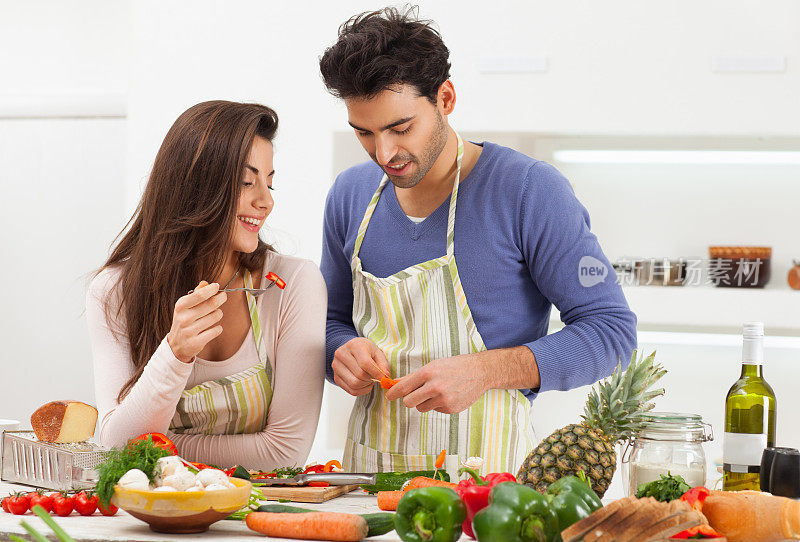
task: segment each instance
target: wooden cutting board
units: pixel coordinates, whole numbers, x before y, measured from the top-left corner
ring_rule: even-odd
[[[294,502],[321,503],[350,492],[358,488],[358,485],[347,485],[343,486],[315,487],[294,487],[284,486],[260,487],[258,488],[263,495],[265,500],[271,500],[271,501],[284,499]]]

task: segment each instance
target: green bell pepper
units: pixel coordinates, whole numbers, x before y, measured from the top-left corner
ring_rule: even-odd
[[[602,502],[596,494],[586,482],[574,476],[565,476],[550,485],[546,490],[545,495],[552,509],[557,515],[559,522],[559,530],[562,531],[578,521],[590,515],[596,510],[602,507]]]
[[[525,485],[514,482],[504,482],[494,487],[490,494],[490,505],[477,513],[473,520],[473,529],[479,542],[556,542],[561,540],[557,514],[550,508],[545,496]]]
[[[466,508],[458,495],[454,490],[444,487],[427,487],[407,491],[398,504],[394,520],[396,532],[404,542],[456,542],[461,536],[462,530],[461,526],[466,516]]]

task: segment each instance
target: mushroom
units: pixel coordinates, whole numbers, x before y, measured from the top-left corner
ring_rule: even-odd
[[[176,472],[163,478],[163,485],[174,487],[179,491],[184,491],[191,487],[196,485],[196,476],[187,469],[183,469]]]
[[[127,489],[144,490],[150,489],[150,484],[149,479],[145,473],[138,469],[131,469],[124,474],[119,480],[117,484]]]
[[[222,470],[211,468],[207,468],[199,471],[196,478],[198,482],[208,489],[209,485],[216,483],[224,486],[229,483],[228,477]]]

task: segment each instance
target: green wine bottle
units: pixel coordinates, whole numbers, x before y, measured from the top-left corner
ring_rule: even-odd
[[[742,366],[741,375],[728,392],[725,403],[725,423],[723,445],[723,490],[735,491],[752,489],[759,490],[759,473],[762,453],[765,447],[775,445],[777,403],[772,387],[764,380],[762,371],[764,326],[762,322],[749,322],[744,324],[743,331]]]

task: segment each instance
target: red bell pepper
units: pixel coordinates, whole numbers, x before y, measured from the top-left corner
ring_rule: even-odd
[[[322,473],[326,472],[325,469],[325,465],[319,464],[315,464],[309,466],[304,469],[303,474],[314,473]]]
[[[325,463],[323,471],[326,472],[333,472],[334,467],[341,471],[342,468],[341,463],[337,460],[332,460]]]
[[[680,500],[686,502],[695,510],[702,513],[703,504],[706,498],[710,495],[710,491],[706,487],[699,486],[689,490],[682,496]],[[671,537],[675,539],[688,539],[699,535],[703,538],[721,538],[722,535],[706,524],[688,529]]]
[[[129,441],[131,443],[150,438],[155,445],[170,452],[171,455],[179,455],[176,445],[168,437],[161,433],[152,432],[143,434]]]
[[[460,481],[456,487],[456,491],[462,499],[467,511],[467,517],[462,526],[462,531],[471,538],[475,538],[474,532],[472,528],[472,521],[476,513],[489,505],[489,495],[491,490],[494,486],[504,482],[516,482],[516,477],[510,473],[495,473],[489,474],[484,477],[480,477],[474,469],[463,467],[459,471],[459,475],[466,473],[470,474],[471,478]]]

